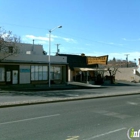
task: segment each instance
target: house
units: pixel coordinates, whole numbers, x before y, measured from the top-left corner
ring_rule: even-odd
[[[47,84],[48,82],[49,73],[48,72],[48,66],[49,61],[48,60],[48,56],[44,50],[42,45],[29,44],[21,43],[17,43],[16,46],[16,52],[12,46],[8,47],[6,53],[0,51],[0,84],[43,84],[43,83]],[[51,63],[50,72],[50,78],[53,83],[62,83],[67,81],[66,77],[67,61],[67,57],[63,56],[50,56],[50,65]]]

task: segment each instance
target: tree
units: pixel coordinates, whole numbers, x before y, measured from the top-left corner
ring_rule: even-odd
[[[116,58],[114,56],[113,58],[113,62],[116,62]]]
[[[10,56],[18,53],[19,51],[18,46],[17,48],[17,43],[20,43],[20,37],[16,35],[12,34],[12,31],[7,31],[4,29],[0,27],[0,61],[1,61]]]
[[[107,65],[107,70],[109,73],[109,77],[105,77],[109,79],[110,79],[110,80],[112,84],[115,83],[115,78],[116,72],[117,72],[119,67],[121,67],[121,63],[119,61],[117,62],[115,58],[114,56],[113,61],[111,64],[112,65]]]

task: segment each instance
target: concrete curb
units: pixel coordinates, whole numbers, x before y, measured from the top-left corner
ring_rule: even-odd
[[[73,87],[59,87],[55,88],[57,87],[51,88],[16,88],[18,89],[14,88],[13,89],[11,88],[1,88],[0,90],[11,91],[30,91],[28,92],[33,91],[47,91],[62,90],[71,90],[76,89],[74,90],[79,89],[91,89],[95,88],[93,89],[102,88],[108,88],[108,86],[93,87],[87,86],[88,87],[80,86],[77,86]]]
[[[62,98],[46,100],[35,100],[27,101],[23,101],[19,102],[21,101],[13,102],[7,102],[0,104],[0,108],[13,107],[20,106],[35,105],[39,104],[54,103],[59,102],[74,101],[81,100],[94,99],[99,98],[114,97],[121,96],[132,95],[136,95],[140,94],[140,91],[135,92],[121,93],[109,94],[105,94],[93,96],[87,96],[89,95],[78,97],[73,97],[63,98],[62,100]]]

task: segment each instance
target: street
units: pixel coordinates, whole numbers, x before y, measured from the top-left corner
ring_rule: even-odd
[[[0,136],[0,140],[93,140],[128,140],[127,133],[128,129],[133,128],[138,131],[140,128],[139,121],[140,123],[140,95],[131,95],[129,96],[122,96],[118,97],[102,98],[85,100],[66,102],[62,102],[46,104],[38,105],[3,108],[0,109],[0,129],[1,127]]]
[[[132,84],[120,86],[109,86],[96,88],[86,89],[78,89],[62,90],[38,91],[10,91],[0,90],[0,107],[4,105],[25,104],[32,103],[36,103],[40,102],[40,103],[44,102],[55,101],[60,101],[64,100],[66,101],[71,99],[72,100],[82,99],[89,98],[95,98],[99,97],[124,95],[131,94],[139,94],[140,92],[140,84],[133,84],[132,82]]]

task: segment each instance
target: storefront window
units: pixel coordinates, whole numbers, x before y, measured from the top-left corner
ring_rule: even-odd
[[[39,71],[38,70],[38,66],[35,66],[35,80],[38,80]]]
[[[54,78],[54,66],[51,66],[50,71],[50,79],[53,80]]]
[[[48,76],[48,67],[47,66],[43,66],[42,73],[43,71],[42,76],[43,74],[43,80],[47,80],[48,78],[47,74]]]
[[[38,69],[39,72],[38,75],[39,80],[43,80],[43,78],[42,75],[43,77],[42,72],[43,74],[42,70],[42,66],[39,66]]]
[[[61,80],[62,78],[62,67],[58,66],[51,66],[51,80]]]
[[[34,66],[31,66],[31,80],[47,80],[47,75],[48,71],[47,70],[47,66],[36,65],[32,65]]]
[[[0,68],[0,81],[4,81],[4,77],[5,69],[1,67]]]
[[[31,80],[34,80],[34,76],[35,78],[34,73],[34,66],[31,66]]]

